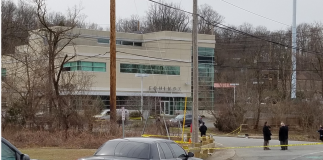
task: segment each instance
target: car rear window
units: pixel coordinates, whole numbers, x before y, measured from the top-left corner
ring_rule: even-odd
[[[107,142],[100,147],[94,155],[101,155],[114,156],[114,152],[116,147],[120,142],[121,141],[109,141]]]
[[[186,152],[177,144],[175,143],[171,143],[169,144],[172,149],[173,149],[175,156],[174,158],[179,158],[179,156],[184,155],[186,155]]]
[[[96,155],[103,155],[119,157],[135,158],[142,159],[148,159],[149,157],[149,144],[145,143],[136,142],[120,141],[112,141],[112,143],[107,142],[103,147],[101,147],[100,151],[97,152]]]
[[[169,146],[165,143],[159,143],[159,144],[161,148],[160,152],[164,154],[164,157],[162,154],[161,157],[162,158],[166,157],[164,158],[166,159],[172,159],[173,157],[172,151],[170,150]]]

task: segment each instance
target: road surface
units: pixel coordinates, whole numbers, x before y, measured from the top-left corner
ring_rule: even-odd
[[[270,150],[263,150],[263,148],[253,148],[235,149],[231,149],[231,151],[221,151],[225,154],[232,154],[231,158],[225,158],[231,160],[323,160],[323,145],[305,145],[303,146],[292,146],[288,147],[288,150],[280,150],[280,147],[271,147]],[[232,147],[253,146],[259,146],[263,145],[263,139],[253,139],[230,137],[214,137],[216,143],[218,143],[224,147]],[[289,141],[289,144],[299,144],[312,143],[314,142],[294,141]],[[269,145],[279,145],[279,140],[271,140]]]

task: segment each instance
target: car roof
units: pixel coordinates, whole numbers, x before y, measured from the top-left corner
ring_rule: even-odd
[[[117,139],[109,140],[112,141],[128,141],[137,142],[148,143],[152,143],[165,142],[169,142],[167,143],[171,142],[174,143],[174,141],[165,139],[156,138],[152,138],[138,137],[130,137],[132,138]]]

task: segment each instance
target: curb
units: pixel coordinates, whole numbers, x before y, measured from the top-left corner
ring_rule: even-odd
[[[224,150],[217,150],[207,158],[204,160],[226,160],[230,159],[234,157],[236,152],[235,151],[234,149],[228,149]],[[215,143],[215,147],[223,147],[223,145],[218,143]]]

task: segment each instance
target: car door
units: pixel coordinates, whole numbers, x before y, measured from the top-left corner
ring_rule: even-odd
[[[185,122],[186,120],[185,124],[187,125],[190,125],[192,122],[192,115],[186,115],[186,119]]]

